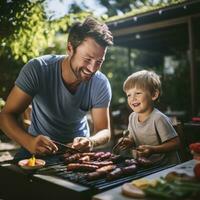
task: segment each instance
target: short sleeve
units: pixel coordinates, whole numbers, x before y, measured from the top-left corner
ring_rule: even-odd
[[[169,118],[162,116],[157,120],[156,124],[156,128],[162,143],[177,136],[177,134],[170,121]]]
[[[39,87],[39,77],[38,77],[40,73],[38,73],[39,67],[39,63],[35,60],[30,60],[21,70],[15,82],[16,87],[17,86],[25,92],[31,96],[34,97],[34,96],[37,92]]]
[[[109,81],[105,78],[103,79],[98,79],[98,84],[96,84],[96,86],[92,89],[93,97],[93,107],[96,108],[104,107],[108,107],[110,103],[112,95],[111,89]]]

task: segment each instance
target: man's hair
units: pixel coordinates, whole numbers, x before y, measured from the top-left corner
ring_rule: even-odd
[[[143,89],[148,91],[153,95],[157,90],[159,93],[159,97],[161,94],[161,82],[159,76],[153,71],[142,70],[137,72],[136,72],[130,75],[125,81],[123,85],[123,88],[124,92],[125,92],[130,89],[134,88],[134,87]]]
[[[111,46],[113,43],[113,38],[112,34],[109,30],[107,25],[105,23],[101,23],[94,18],[92,17],[87,17],[83,23],[78,22],[73,25],[70,30],[68,40],[72,45],[74,49],[74,50],[83,42],[86,37],[90,37],[94,39],[98,44],[104,47]]]

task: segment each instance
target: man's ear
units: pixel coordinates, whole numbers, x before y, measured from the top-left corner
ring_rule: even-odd
[[[160,93],[157,89],[152,96],[152,100],[154,101],[158,99]]]
[[[68,41],[67,46],[67,52],[69,56],[73,55],[73,47],[70,41],[69,43]]]

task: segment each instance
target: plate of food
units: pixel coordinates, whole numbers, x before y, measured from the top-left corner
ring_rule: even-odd
[[[21,168],[26,169],[32,169],[30,170],[36,169],[43,168],[41,167],[45,166],[46,162],[44,160],[40,159],[36,159],[34,155],[31,157],[32,158],[21,160],[19,161],[18,164]]]
[[[154,198],[161,199],[170,199],[168,200],[175,199],[179,199],[183,200],[190,199],[199,199],[196,197],[199,197],[200,193],[200,184],[199,180],[192,176],[182,173],[178,173],[174,171],[169,173],[164,177],[161,177],[154,179],[143,178],[135,180],[129,183],[126,183],[122,185],[122,194],[134,198],[144,198],[148,197],[154,199]]]

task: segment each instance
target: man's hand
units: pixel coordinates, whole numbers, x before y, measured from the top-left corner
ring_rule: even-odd
[[[93,149],[93,143],[91,139],[84,137],[78,137],[74,138],[74,140],[72,146],[73,148],[83,151],[87,151],[85,152],[90,151]]]
[[[33,154],[38,154],[42,155],[54,153],[58,150],[58,147],[53,143],[49,137],[41,135],[37,135],[39,136],[34,137],[31,143],[30,142],[30,146],[29,151]]]
[[[119,139],[117,144],[119,144],[117,147],[118,150],[125,150],[129,148],[133,145],[133,140],[131,138],[125,137],[127,138],[121,138]]]
[[[148,145],[140,145],[137,149],[137,153],[138,157],[148,157],[154,153],[154,146]]]

